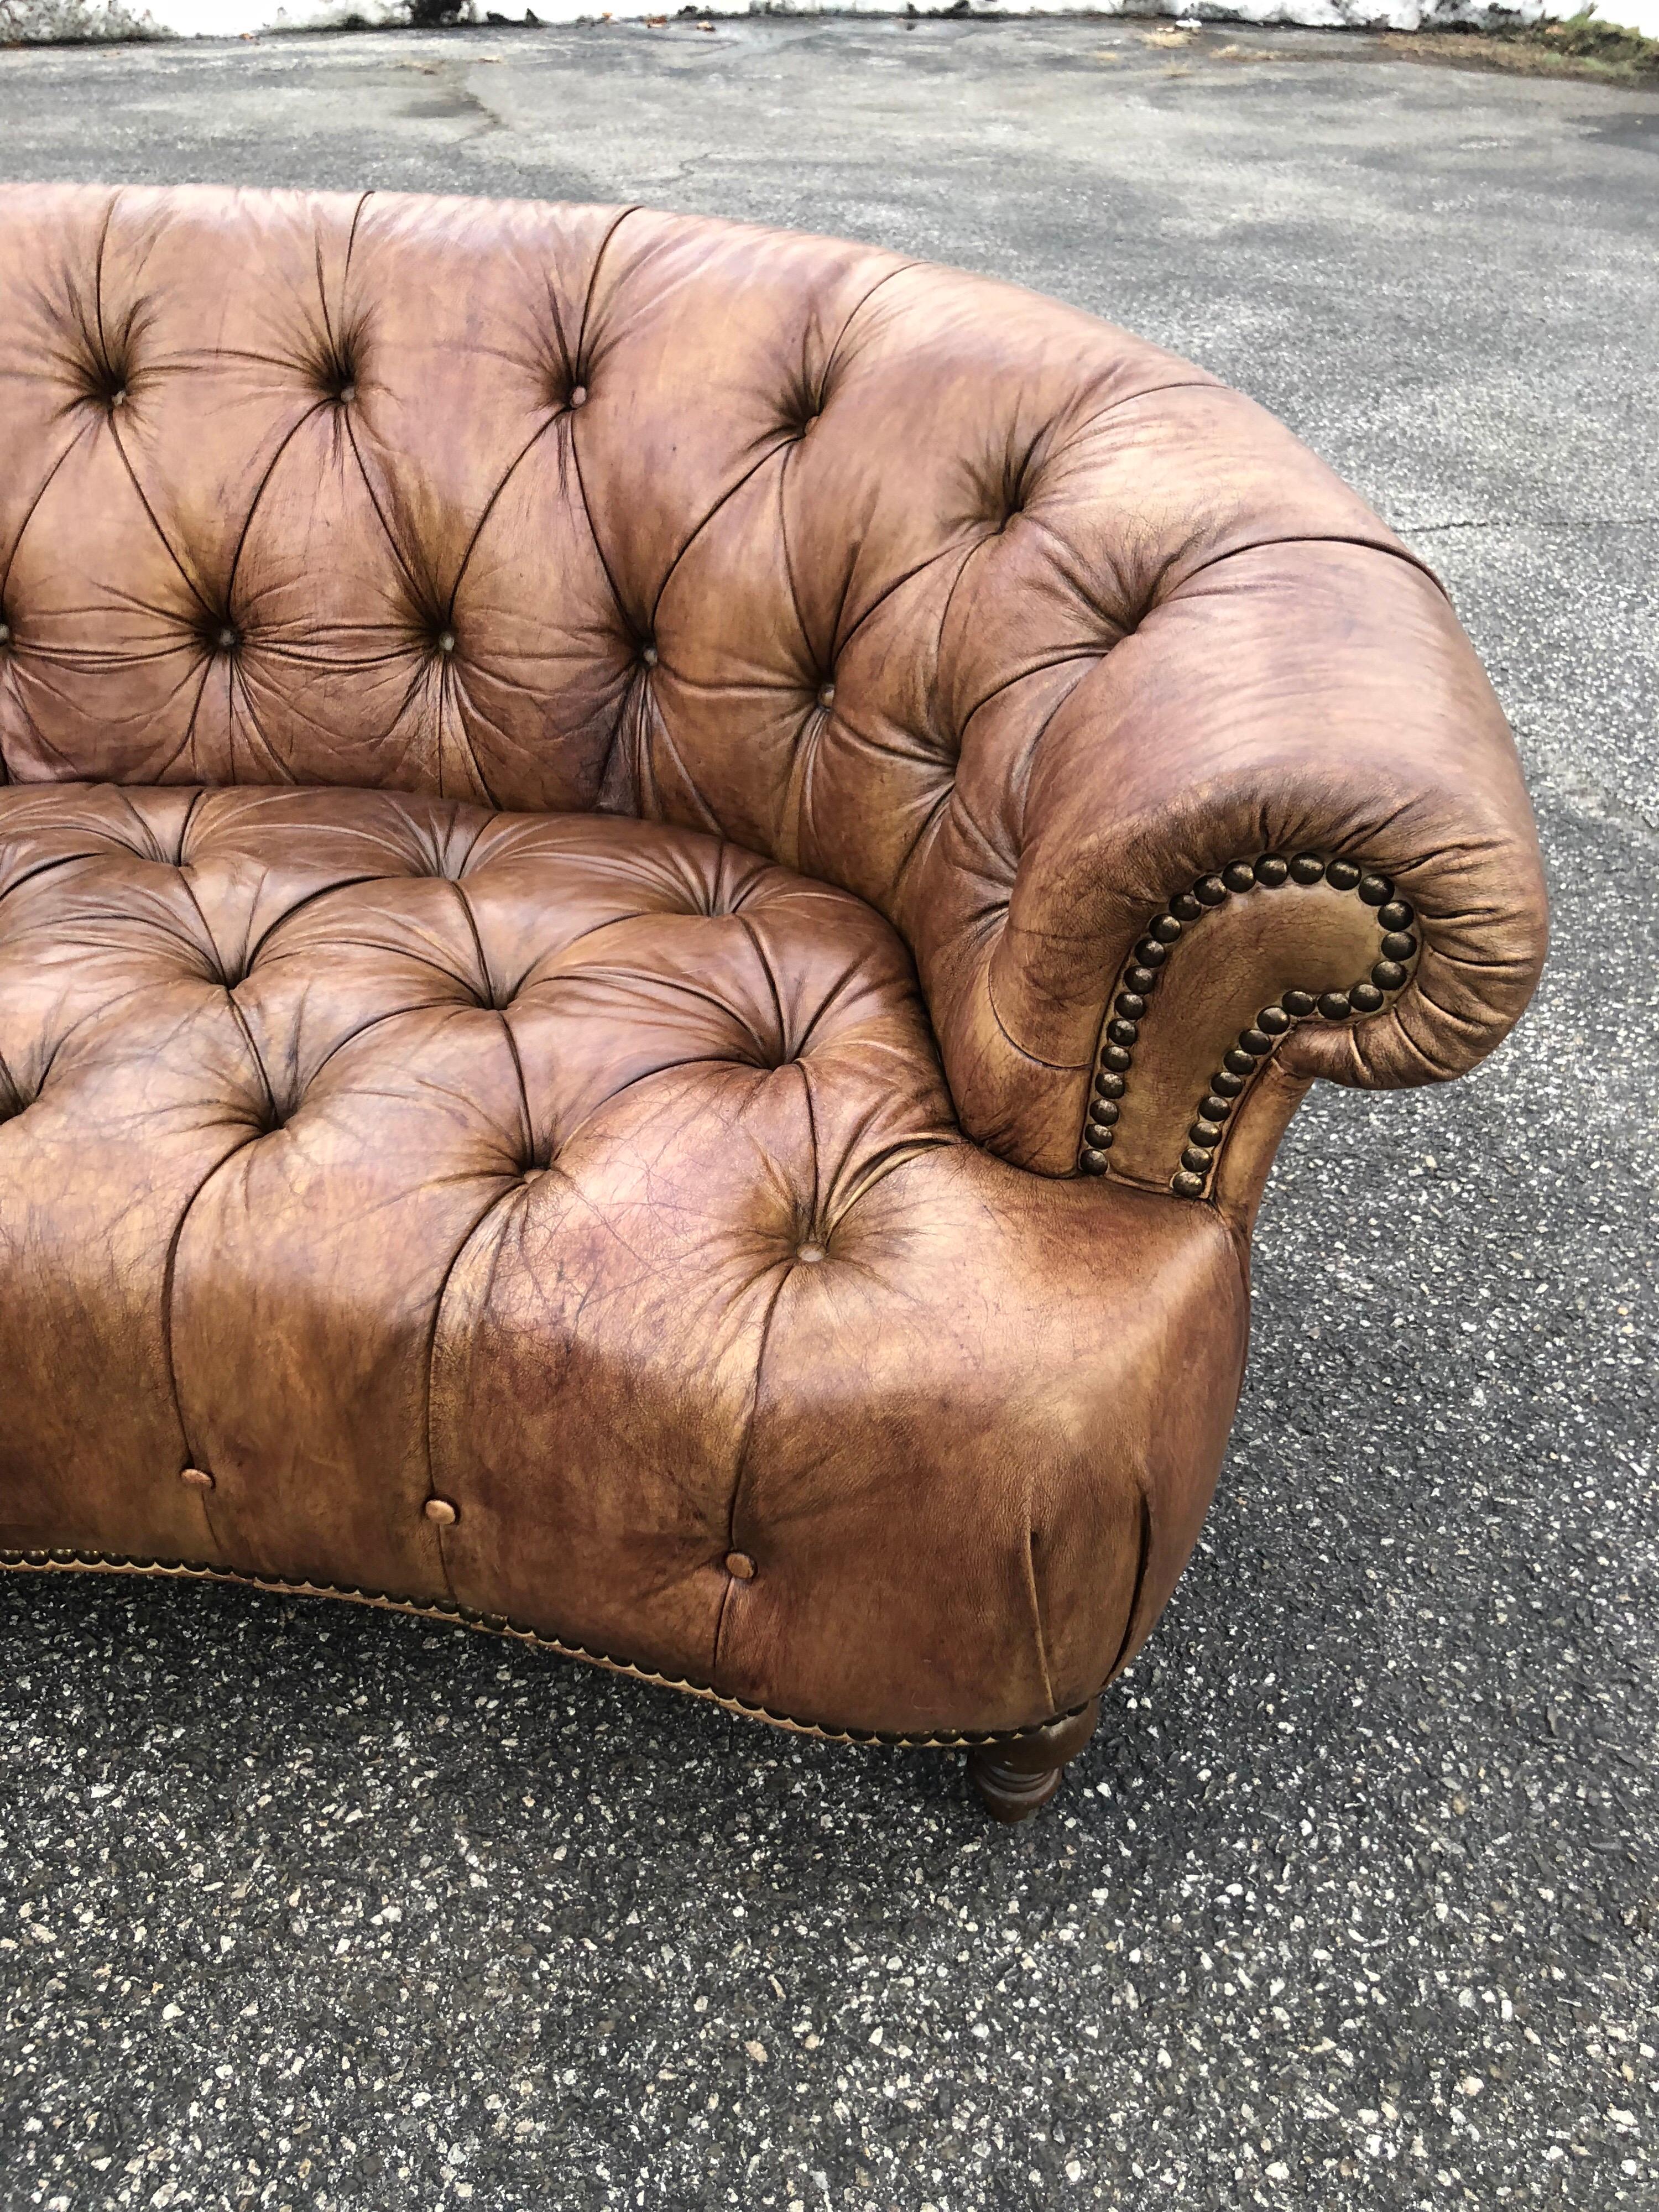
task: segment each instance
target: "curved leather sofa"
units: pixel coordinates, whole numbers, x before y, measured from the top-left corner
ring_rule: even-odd
[[[1326,468],[1250,401],[1123,331],[1018,290],[857,246],[641,211],[405,198],[25,186],[0,191],[0,1535],[12,1567],[164,1569],[340,1592],[483,1622],[828,1734],[983,1744],[979,1778],[1005,1814],[1037,1802],[1172,1590],[1211,1498],[1244,1360],[1251,1218],[1280,1133],[1314,1077],[1373,1088],[1455,1077],[1505,1035],[1538,976],[1546,916],[1534,832],[1505,721],[1435,578]]]

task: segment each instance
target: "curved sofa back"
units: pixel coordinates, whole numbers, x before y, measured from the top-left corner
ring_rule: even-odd
[[[1437,589],[1358,498],[1265,412],[1192,367],[1091,318],[1011,288],[849,244],[635,210],[401,198],[51,186],[0,190],[0,759],[9,779],[333,783],[431,792],[514,809],[607,810],[704,828],[870,899],[911,944],[965,1125],[1011,1158],[1067,1169],[1110,977],[1177,869],[1200,872],[1266,841],[1322,807],[1332,774],[1332,687],[1352,699],[1361,745],[1386,732],[1407,787],[1429,759],[1474,837],[1510,831],[1519,790],[1501,718]],[[1384,656],[1407,634],[1437,664],[1378,702],[1370,630]],[[1400,793],[1383,790],[1376,807],[1385,844]]]

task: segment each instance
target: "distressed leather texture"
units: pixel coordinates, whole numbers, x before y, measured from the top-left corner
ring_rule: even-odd
[[[1202,1523],[1243,1373],[1249,1212],[1306,1079],[1393,1085],[1459,1073],[1504,1036],[1537,979],[1546,914],[1534,829],[1504,718],[1438,585],[1352,492],[1260,409],[1182,361],[1054,302],[862,246],[639,211],[386,198],[24,185],[0,193],[0,1540],[450,1601],[799,1721],[902,1735],[1024,1728],[1084,1703],[1148,1632]],[[1124,960],[1167,900],[1240,856],[1305,851],[1352,859],[1413,907],[1411,981],[1373,1018],[1296,1027],[1206,1202],[1074,1170],[1103,1024]],[[1294,896],[1210,933],[1204,1018],[1236,1027],[1297,970]]]

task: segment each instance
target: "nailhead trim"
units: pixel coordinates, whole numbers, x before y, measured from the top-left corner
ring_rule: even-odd
[[[1176,895],[1152,921],[1126,962],[1103,1025],[1077,1164],[1081,1174],[1105,1175],[1142,1022],[1172,948],[1205,914],[1256,889],[1276,890],[1290,882],[1307,888],[1322,880],[1378,910],[1379,958],[1368,973],[1345,991],[1314,995],[1291,989],[1240,1031],[1201,1099],[1170,1188],[1177,1197],[1200,1200],[1207,1194],[1234,1105],[1297,1023],[1316,1016],[1333,1024],[1376,1013],[1410,981],[1410,962],[1419,950],[1411,905],[1396,898],[1392,881],[1350,860],[1304,853],[1288,860],[1275,853],[1234,861]]]
[[[0,1572],[98,1571],[159,1576],[250,1586],[270,1594],[333,1598],[483,1631],[659,1686],[700,1698],[736,1715],[825,1741],[912,1748],[957,1749],[1021,1741],[1082,1712],[1091,1699],[1039,1723],[1016,1729],[981,1734],[951,1731],[918,1735],[890,1731],[856,1731],[799,1720],[723,1695],[711,1687],[562,1642],[495,1614],[482,1613],[452,1601],[423,1601],[354,1588],[240,1573],[202,1563],[160,1561],[68,1549],[34,1552],[0,1549]]]

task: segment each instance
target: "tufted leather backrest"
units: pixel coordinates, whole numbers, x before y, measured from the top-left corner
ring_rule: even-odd
[[[1364,505],[1272,419],[1198,370],[1091,318],[1009,288],[849,244],[632,210],[368,197],[26,185],[0,190],[0,751],[9,780],[348,784],[446,794],[515,809],[608,810],[703,828],[864,896],[912,945],[964,1125],[1011,1158],[1069,1169],[1094,1041],[1115,967],[1175,882],[1280,841],[1328,835],[1334,739],[1382,763],[1371,809],[1348,803],[1343,831],[1400,877],[1444,843],[1443,813],[1498,873],[1531,835],[1500,715],[1437,590]],[[1442,1066],[1417,1067],[1405,1035],[1374,1046],[1368,1080],[1451,1071],[1493,1042],[1530,988],[1531,947],[1479,942],[1480,1018],[1449,1024]],[[1428,780],[1427,810],[1403,833],[1399,798]]]

